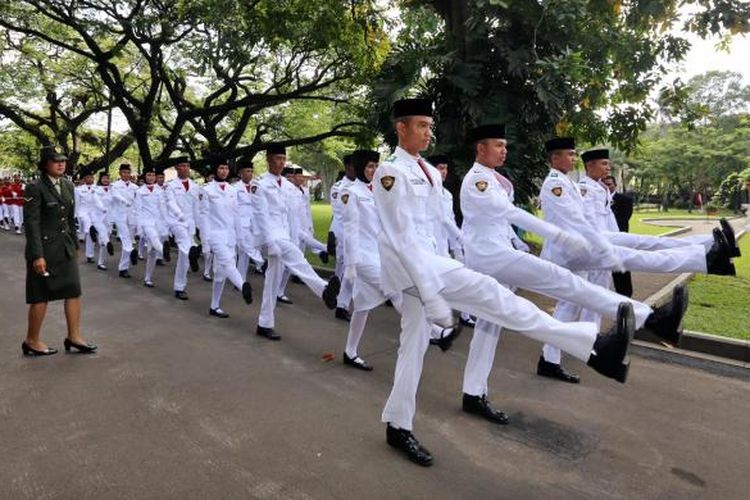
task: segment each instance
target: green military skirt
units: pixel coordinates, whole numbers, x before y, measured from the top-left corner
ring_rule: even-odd
[[[77,260],[64,258],[56,262],[47,261],[48,272],[50,276],[46,277],[39,275],[33,270],[31,262],[27,262],[26,291],[26,304],[33,304],[79,297],[81,296],[81,287]]]

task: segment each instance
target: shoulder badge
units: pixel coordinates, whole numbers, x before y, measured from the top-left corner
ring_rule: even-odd
[[[580,187],[580,191],[582,196],[586,196],[588,189],[584,187]]]
[[[349,195],[347,194],[343,194],[341,198],[342,203],[347,204],[349,197]]]
[[[562,187],[556,187],[551,189],[552,192],[555,196],[560,197],[562,196]]]
[[[381,184],[383,188],[387,191],[390,191],[393,186],[395,182],[395,177],[391,176],[383,176],[381,179]]]
[[[203,193],[199,193],[198,197],[200,201],[201,200],[202,200],[204,195]]]
[[[331,195],[333,199],[337,199],[338,195],[338,193],[337,192],[333,192],[335,193],[331,193],[333,194]]]
[[[483,192],[487,189],[488,185],[487,181],[481,180],[475,183],[476,188],[481,192]]]
[[[251,191],[254,195],[256,193],[257,189],[257,185],[252,185],[251,187]]]

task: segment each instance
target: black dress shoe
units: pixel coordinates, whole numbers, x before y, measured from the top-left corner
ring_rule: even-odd
[[[436,345],[444,352],[448,351],[452,346],[453,342],[460,336],[463,327],[459,321],[454,326],[443,329],[439,338],[431,338],[429,342],[432,345]]]
[[[587,364],[602,375],[616,380],[621,383],[626,383],[630,362],[627,356],[629,347],[633,337],[635,320],[631,303],[620,303],[618,310],[617,319],[615,324],[608,334],[598,336],[594,344],[592,353]]]
[[[459,315],[459,322],[462,326],[472,328],[476,325],[476,321],[471,317],[467,319],[462,316],[464,315]]]
[[[24,355],[29,356],[47,356],[56,354],[58,352],[57,349],[49,347],[43,350],[37,350],[31,347],[24,341],[22,344],[22,351]]]
[[[363,371],[372,371],[373,367],[364,360],[358,356],[356,356],[353,358],[349,357],[346,353],[343,353],[343,361],[344,365],[347,365]]]
[[[230,317],[230,315],[225,312],[220,308],[212,309],[210,307],[209,311],[209,315],[212,316],[224,319]]]
[[[175,297],[180,300],[187,301],[185,300],[189,300],[188,294],[184,291],[180,291],[176,290],[174,292]]]
[[[289,299],[286,295],[282,295],[277,297],[277,301],[278,303],[289,304],[293,304],[293,301]]]
[[[64,345],[65,351],[69,353],[71,349],[75,349],[79,352],[83,354],[87,354],[96,352],[99,347],[95,344],[88,342],[85,344],[81,344],[75,343],[70,340],[67,337],[64,341]]]
[[[713,246],[706,255],[707,270],[709,274],[732,276],[736,275],[735,267],[731,260],[732,251],[726,238],[720,229],[714,228],[713,232],[714,242]]]
[[[157,265],[155,266],[165,266],[163,259],[157,259],[155,264]]]
[[[326,304],[327,308],[332,310],[336,307],[337,301],[337,297],[340,290],[341,283],[339,279],[335,274],[329,280],[327,285],[324,290],[322,296],[324,303]]]
[[[144,286],[148,288],[154,288],[155,285],[154,284],[152,281],[144,281]]]
[[[720,221],[721,229],[724,235],[731,250],[731,257],[741,257],[741,252],[739,248],[736,243],[736,237],[735,232],[729,222],[725,218],[721,218]]]
[[[670,345],[675,347],[679,345],[682,332],[682,320],[687,309],[688,305],[688,289],[682,284],[676,286],[673,292],[672,301],[656,309],[647,319],[643,328]]]
[[[133,249],[130,253],[130,262],[133,266],[137,265],[138,261],[138,253],[137,249]]]
[[[247,304],[251,304],[253,300],[252,297],[252,288],[250,284],[251,283],[245,282],[242,287],[242,293],[243,299],[246,303]]]
[[[349,322],[351,318],[350,314],[347,309],[339,307],[337,307],[335,311],[335,318],[338,319]]]
[[[87,257],[86,259],[86,263],[94,263],[94,258],[90,257]]]
[[[163,258],[164,262],[171,262],[171,249],[168,241],[164,241],[162,249]]]
[[[106,243],[106,250],[108,254],[108,255],[113,256],[114,254],[114,247],[111,241]]]
[[[329,261],[329,255],[327,251],[321,251],[318,255],[318,256],[322,263],[327,264]]]
[[[429,451],[421,445],[412,432],[404,429],[397,429],[388,424],[386,431],[386,438],[388,445],[403,452],[409,460],[421,466],[431,466],[433,463],[433,458]]]
[[[464,412],[480,416],[491,422],[502,425],[506,425],[510,422],[508,416],[503,412],[493,408],[487,399],[486,395],[478,396],[471,395],[464,393],[463,396],[462,407]]]
[[[122,270],[117,274],[122,278],[127,278],[127,279],[131,278],[131,275],[130,275],[128,270]]]
[[[99,270],[106,271],[107,269],[108,268],[104,265],[99,265],[98,263],[97,268]]]
[[[96,242],[98,239],[98,232],[94,226],[92,225],[89,230],[89,235],[92,240],[92,241]]]
[[[212,276],[211,275],[203,274],[203,280],[207,282],[212,282],[213,280]]]
[[[537,375],[550,378],[556,379],[564,382],[576,384],[580,383],[580,377],[577,375],[567,371],[559,364],[549,362],[545,360],[543,356],[540,356],[537,368]]]
[[[269,328],[265,327],[257,326],[256,335],[266,338],[270,340],[277,341],[281,340],[281,336],[275,332],[274,328]]]
[[[193,272],[197,272],[199,269],[199,258],[201,254],[200,250],[198,246],[192,246],[189,250],[188,255],[190,270]]]

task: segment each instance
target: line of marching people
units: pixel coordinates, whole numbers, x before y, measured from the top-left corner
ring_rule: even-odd
[[[144,170],[142,186],[133,181],[129,164],[121,165],[116,183],[101,175],[97,187],[89,175],[76,190],[76,214],[86,240],[86,256],[93,264],[98,245],[97,267],[105,271],[107,255],[114,255],[110,228],[115,227],[121,244],[117,275],[130,279],[129,268],[146,256],[145,286],[154,288],[157,261],[170,259],[170,237],[178,251],[172,286],[176,300],[187,300],[188,269],[198,273],[202,261],[203,276],[213,281],[209,316],[228,318],[220,303],[227,280],[239,291],[247,304],[256,296],[246,278],[250,269],[264,269],[264,283],[256,334],[273,341],[282,339],[275,327],[275,308],[278,302],[290,302],[285,287],[291,276],[303,283],[349,326],[342,363],[360,370],[373,370],[358,350],[370,310],[388,301],[401,316],[400,341],[392,388],[382,413],[387,443],[421,466],[431,466],[434,457],[413,433],[417,394],[426,350],[431,343],[447,351],[466,323],[476,320],[463,377],[462,411],[501,425],[509,424],[509,417],[490,403],[488,381],[501,331],[507,328],[544,344],[537,365],[537,375],[577,384],[580,378],[563,367],[562,352],[578,359],[603,376],[625,384],[630,368],[628,352],[635,330],[645,330],[671,345],[679,344],[682,319],[689,304],[687,290],[678,285],[668,303],[656,308],[611,291],[612,271],[683,272],[735,275],[732,259],[740,256],[732,228],[724,219],[711,235],[669,239],[619,233],[610,208],[611,194],[602,181],[609,173],[609,150],[600,147],[582,154],[586,174],[576,183],[569,175],[578,160],[574,139],[555,136],[544,145],[549,171],[540,189],[543,220],[515,206],[513,183],[499,171],[506,161],[508,143],[504,124],[486,124],[470,130],[468,144],[476,159],[462,181],[459,200],[464,220],[459,230],[452,212],[453,198],[442,184],[452,164],[445,156],[421,157],[432,141],[433,105],[428,99],[403,99],[393,105],[393,124],[399,145],[383,163],[377,151],[358,150],[346,159],[346,175],[335,184],[330,196],[334,214],[326,244],[314,239],[309,197],[300,171],[288,169],[285,147],[274,143],[264,152],[269,172],[255,179],[252,157],[211,158],[211,180],[199,186],[191,179],[189,158],[177,157],[161,168]],[[324,262],[336,255],[336,271],[328,281],[319,276],[303,254],[308,248]],[[520,287],[558,300],[552,315],[514,292]],[[544,248],[537,258],[518,236],[517,228],[543,236]],[[161,185],[156,174],[173,165],[178,177]],[[602,316],[615,322],[609,330],[600,334]],[[239,179],[230,184],[231,162]]]

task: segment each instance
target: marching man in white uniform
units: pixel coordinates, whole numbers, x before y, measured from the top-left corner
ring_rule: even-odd
[[[143,171],[145,184],[137,190],[135,200],[135,211],[140,237],[145,240],[147,256],[144,278],[144,286],[154,288],[153,275],[156,265],[156,260],[163,258],[164,243],[162,226],[165,214],[164,199],[162,189],[155,184],[156,176],[156,171],[154,167],[146,167]]]
[[[584,251],[588,248],[587,240],[576,234],[569,234],[513,205],[513,187],[511,182],[489,166],[502,166],[506,158],[505,126],[498,123],[475,128],[469,134],[469,141],[474,147],[476,154],[475,163],[463,179],[461,190],[461,206],[464,217],[463,227],[467,267],[492,277],[513,290],[523,288],[552,297],[596,308],[597,312],[615,319],[621,302],[629,302],[633,308],[636,328],[647,327],[656,334],[670,337],[680,324],[684,307],[674,306],[675,315],[654,315],[651,307],[595,285],[566,269],[515,248],[514,241],[516,237],[512,224],[555,241],[559,241],[573,253]],[[504,413],[491,410],[487,401],[487,384],[502,326],[478,318],[471,344],[464,375],[464,410],[481,416],[493,422],[503,424],[509,422]],[[577,382],[577,376],[558,370],[547,375],[570,382]]]
[[[138,261],[138,255],[134,245],[134,235],[131,231],[130,216],[135,200],[135,194],[138,189],[137,185],[131,181],[131,166],[125,163],[120,165],[119,170],[120,179],[113,183],[110,192],[111,199],[110,204],[110,218],[117,231],[117,235],[121,242],[121,256],[118,265],[119,276],[126,279],[131,277],[128,270],[130,265],[136,265]]]
[[[460,262],[438,255],[432,224],[441,210],[439,191],[442,187],[439,173],[418,155],[429,146],[432,136],[432,102],[424,99],[406,99],[394,103],[394,118],[399,144],[392,156],[378,168],[373,183],[373,189],[382,227],[379,243],[384,293],[404,293],[403,298],[400,345],[395,371],[393,387],[382,414],[382,421],[387,424],[386,437],[389,445],[401,451],[412,461],[425,467],[433,463],[432,455],[417,440],[411,432],[416,408],[416,397],[424,355],[429,344],[431,321],[446,328],[454,325],[452,307],[508,327],[534,339],[553,343],[587,363],[598,372],[621,382],[625,381],[629,364],[626,356],[635,325],[631,303],[621,303],[615,330],[606,336],[598,336],[598,327],[592,323],[561,323],[540,310],[532,303],[515,295],[492,278],[467,269]]]
[[[111,188],[109,174],[102,172],[99,176],[98,184],[95,188],[95,195],[100,201],[95,205],[99,207],[92,215],[92,223],[96,231],[99,247],[97,262],[97,270],[107,271],[105,252],[110,256],[114,256],[114,247],[110,239],[111,231],[111,225],[109,212],[111,199],[110,190]]]
[[[266,156],[269,171],[259,179],[257,192],[259,212],[263,215],[258,217],[262,238],[262,242],[266,250],[268,261],[265,277],[262,303],[256,333],[271,340],[280,340],[280,335],[274,331],[275,321],[274,313],[277,300],[277,294],[283,268],[287,268],[304,282],[317,296],[322,298],[328,309],[336,308],[336,300],[340,287],[340,279],[334,275],[328,283],[317,275],[298,247],[291,240],[289,216],[284,187],[289,181],[280,175],[286,162],[286,149],[283,145],[274,144],[267,147]]]
[[[302,252],[309,248],[311,251],[315,252],[324,264],[328,262],[328,255],[325,245],[314,238],[314,233],[309,192],[304,186],[304,173],[302,167],[288,167],[290,172],[286,179],[290,181],[288,192],[290,221],[292,241],[296,242]],[[284,269],[277,296],[280,302],[292,303],[286,295],[286,288],[291,275],[288,269]]]
[[[200,214],[201,188],[189,178],[190,164],[188,156],[181,156],[170,160],[170,164],[174,164],[178,177],[165,184],[164,192],[166,209],[166,223],[178,247],[178,256],[175,268],[173,287],[175,297],[180,300],[189,300],[186,292],[188,268],[192,268],[193,272],[198,271],[198,259],[201,253],[195,244],[196,224]]]
[[[238,236],[238,246],[239,254],[237,267],[242,277],[246,278],[250,260],[254,264],[256,271],[261,271],[264,261],[260,251],[260,230],[256,219],[259,213],[256,206],[257,200],[257,183],[253,181],[253,156],[247,155],[237,159],[235,165],[241,179],[234,184],[238,195],[238,206],[240,221],[240,232]]]
[[[83,177],[83,183],[75,188],[75,206],[76,216],[79,222],[80,229],[84,236],[85,246],[85,255],[87,263],[93,263],[94,259],[95,241],[98,240],[98,232],[94,225],[95,214],[106,210],[96,194],[96,189],[93,183],[94,179],[93,173],[87,171]]]
[[[609,240],[610,235],[617,237],[620,233],[603,232],[590,221],[590,214],[586,213],[582,194],[579,185],[566,176],[574,167],[576,158],[575,141],[571,138],[554,138],[545,144],[551,167],[550,172],[542,185],[540,198],[545,221],[552,223],[569,234],[577,234],[584,237],[589,244],[589,250],[577,256],[572,256],[563,243],[553,240],[546,240],[540,257],[581,273],[587,279],[589,271],[608,270],[623,270],[653,272],[690,272],[718,274],[734,274],[731,262],[731,248],[720,230],[714,232],[715,243],[707,254],[703,245],[691,245],[655,251],[642,251],[612,244]],[[559,301],[554,314],[555,318],[565,321],[578,320],[583,309],[580,305],[567,301]],[[561,366],[561,350],[545,344],[542,355],[544,363]],[[683,308],[687,307],[686,288],[676,288],[673,304]],[[675,345],[679,342],[679,327],[670,338],[663,339]],[[600,316],[596,314],[589,317],[598,324]],[[678,315],[678,311],[661,311]]]
[[[210,159],[213,169],[214,179],[203,187],[203,197],[200,208],[205,222],[205,234],[202,230],[202,237],[210,246],[213,256],[213,275],[212,296],[209,311],[209,315],[220,318],[229,318],[228,314],[221,309],[220,301],[227,278],[242,294],[244,301],[249,305],[252,301],[252,291],[251,286],[239,272],[236,265],[236,254],[237,240],[240,229],[237,189],[226,181],[230,172],[228,159]]]

